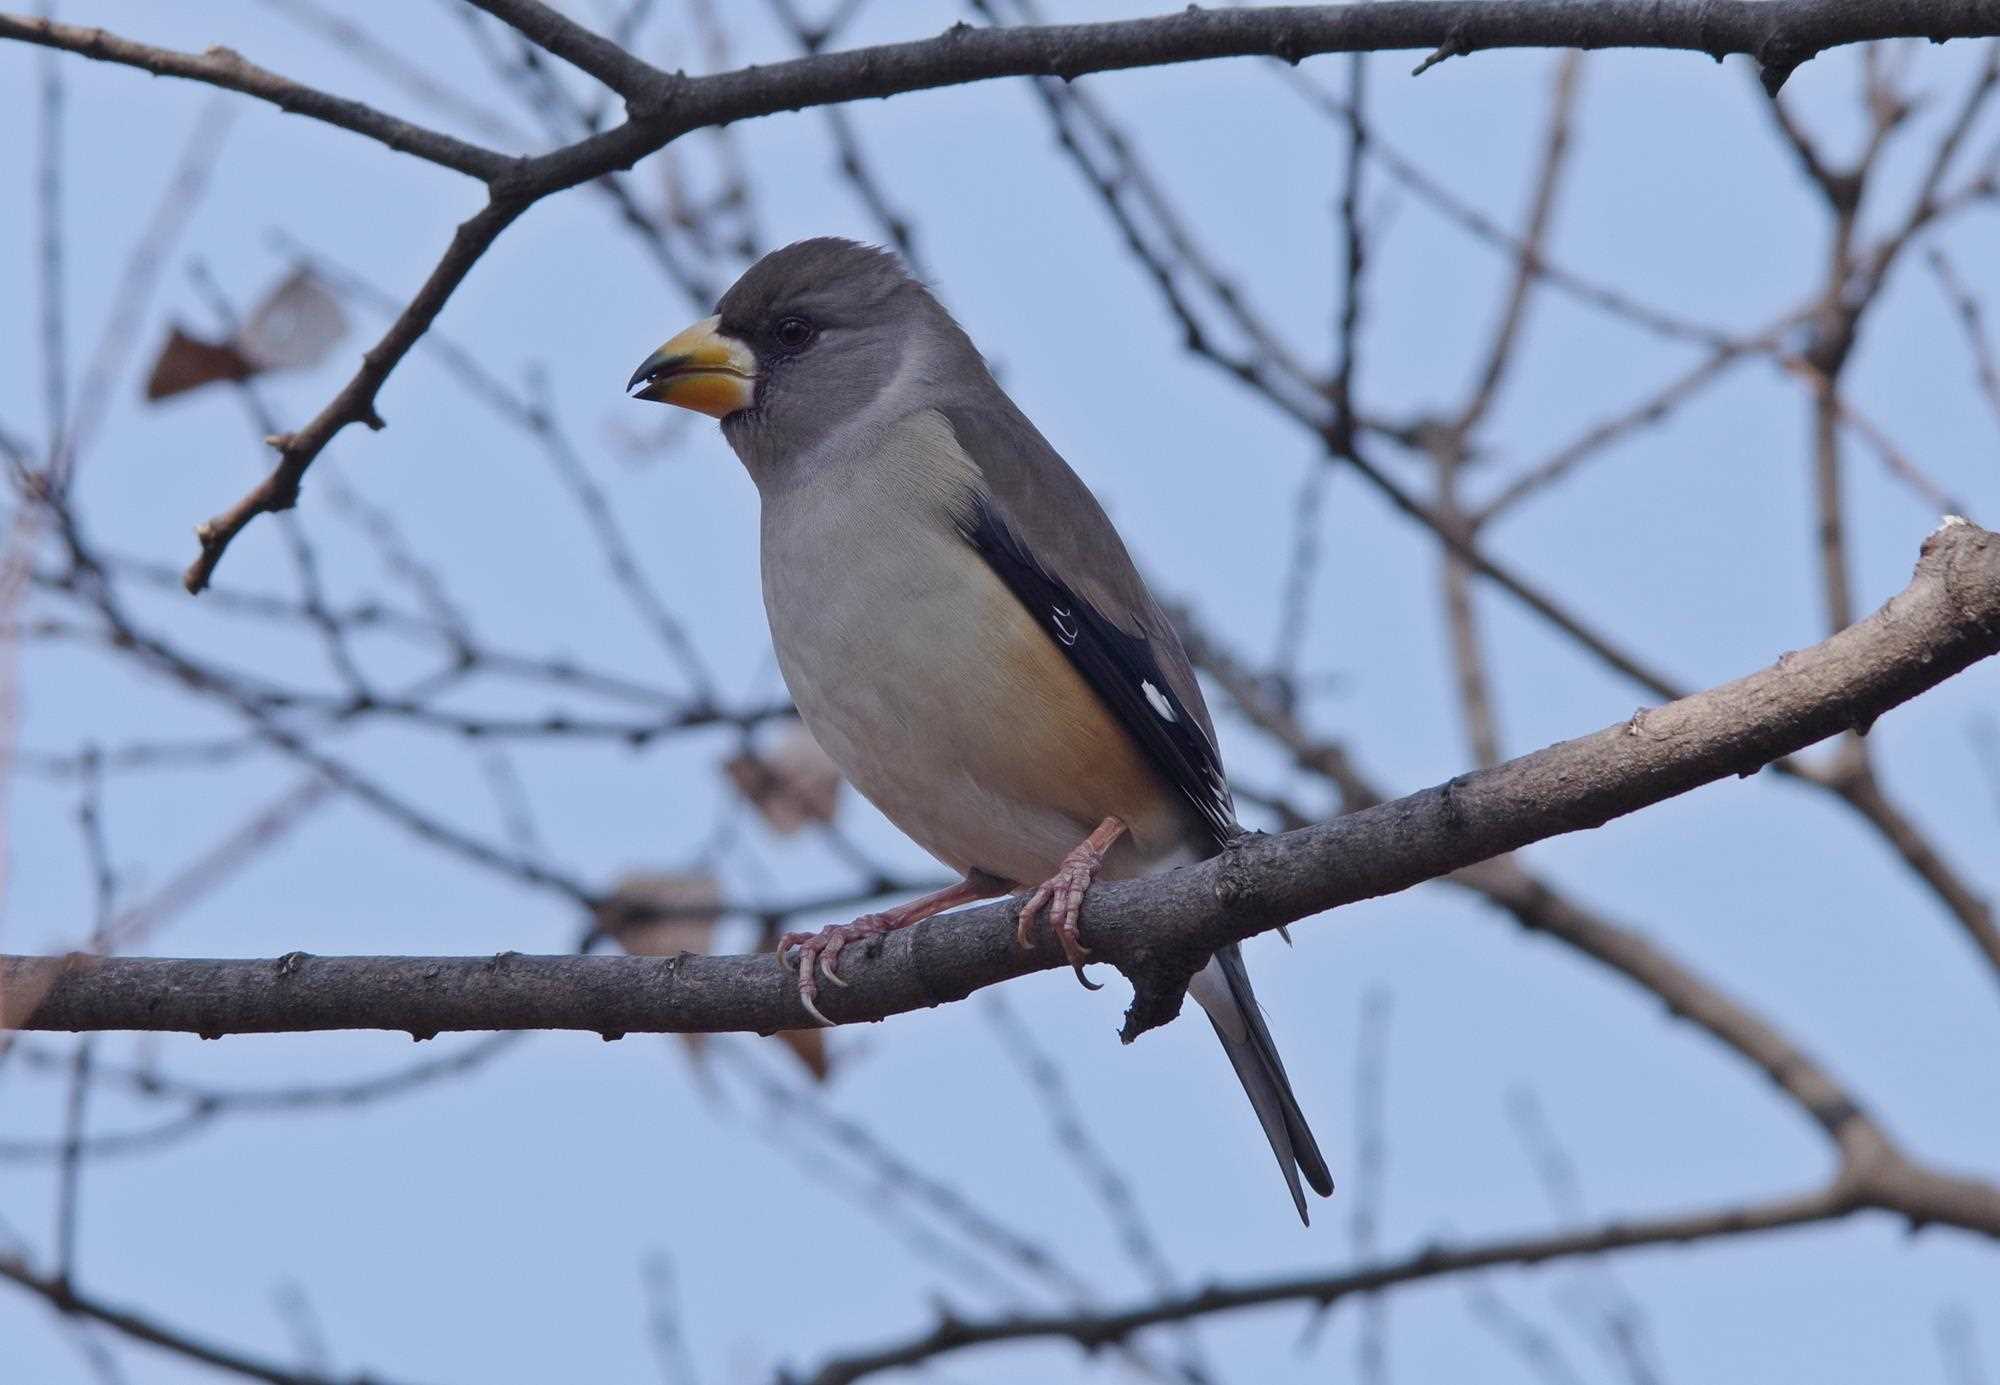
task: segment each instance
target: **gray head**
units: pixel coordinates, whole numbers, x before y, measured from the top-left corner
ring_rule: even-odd
[[[939,303],[887,251],[834,237],[796,242],[761,258],[721,297],[717,313],[671,339],[643,363],[630,382],[636,397],[679,405],[718,417],[733,447],[754,472],[797,455],[816,440],[860,415],[892,385],[924,389],[971,365],[975,382],[987,379],[981,358]]]

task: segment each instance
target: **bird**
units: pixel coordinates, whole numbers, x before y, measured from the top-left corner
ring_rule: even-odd
[[[1016,942],[1032,948],[1041,922],[1087,988],[1078,916],[1092,881],[1150,875],[1209,858],[1241,834],[1207,706],[1181,641],[1095,496],[997,382],[975,344],[939,300],[886,249],[829,237],[803,240],[763,255],[721,296],[715,314],[679,332],[644,360],[626,386],[630,396],[712,415],[759,492],[760,574],[775,657],[801,719],[853,786],[914,841],[962,877],[956,884],[852,922],[779,939],[780,963],[796,963],[800,1002],[821,1023],[819,979],[844,986],[837,963],[844,947],[976,900],[1021,893]],[[1190,983],[1255,1111],[1303,1223],[1310,1220],[1300,1180],[1324,1198],[1334,1186],[1259,1007],[1237,943],[1221,948]]]

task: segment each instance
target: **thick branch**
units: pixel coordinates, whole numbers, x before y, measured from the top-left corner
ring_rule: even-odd
[[[1744,775],[1840,731],[1868,726],[1881,714],[2000,649],[2000,536],[1953,519],[1928,538],[1910,585],[1868,620],[1741,680],[1635,715],[1612,727],[1400,799],[1280,836],[1244,839],[1214,860],[1148,880],[1109,884],[1091,892],[1082,922],[1094,954],[1132,978],[1136,993],[1124,1034],[1129,1039],[1177,1014],[1186,979],[1214,948],[1353,901],[1394,892],[1553,835],[1584,829],[1729,775]],[[312,958],[297,954],[273,962],[114,958],[12,958],[0,963],[0,1024],[54,1030],[141,1029],[218,1034],[360,1028],[408,1030],[422,1037],[445,1030],[556,1028],[608,1033],[769,1031],[808,1023],[785,972],[771,957]],[[957,1000],[979,988],[1061,963],[1050,948],[1024,953],[1013,944],[1014,903],[970,910],[889,935],[848,966],[851,986],[824,1000],[840,1020],[864,1020]]]
[[[1270,56],[1294,62],[1314,54],[1433,48],[1424,65],[1481,49],[1523,47],[1634,47],[1751,55],[1774,92],[1794,67],[1831,46],[1895,37],[1972,37],[2000,33],[2000,0],[1708,0],[1698,5],[1663,7],[1649,0],[1384,0],[1373,4],[1202,10],[1107,23],[980,29],[958,24],[935,38],[805,57],[696,78],[660,71],[534,0],[483,0],[484,6],[530,39],[610,85],[626,98],[633,120],[533,159],[515,160],[269,74],[223,48],[198,56],[144,46],[99,31],[0,15],[0,38],[16,38],[245,92],[486,180],[495,200],[456,240],[409,311],[335,400],[308,427],[286,437],[281,463],[265,481],[198,531],[202,550],[185,575],[189,591],[200,592],[230,541],[255,516],[292,505],[302,475],[335,434],[352,422],[376,423],[373,399],[385,378],[493,239],[529,204],[630,165],[690,131],[789,110],[1024,75],[1062,77],[1235,56]]]
[[[1800,63],[1831,47],[1885,38],[1918,36],[1939,40],[2000,34],[2000,4],[1984,0],[1707,0],[1703,4],[1666,6],[1641,0],[1378,0],[1374,3],[1227,8],[1188,7],[1182,12],[1115,22],[980,29],[959,25],[934,38],[807,58],[688,81],[658,80],[653,95],[678,107],[667,119],[712,124],[832,102],[884,96],[1006,76],[1037,75],[1072,79],[1090,73],[1239,56],[1270,56],[1291,62],[1326,53],[1429,49],[1453,55],[1500,48],[1647,48],[1754,57],[1773,86]]]

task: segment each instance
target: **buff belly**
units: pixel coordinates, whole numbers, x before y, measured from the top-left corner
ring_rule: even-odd
[[[857,789],[924,848],[957,871],[979,870],[1018,884],[1039,883],[1104,817],[1118,815],[1133,833],[1104,864],[1106,877],[1140,874],[1187,858],[1185,814],[1135,744],[1056,645],[941,513],[935,523],[892,529],[875,518],[891,511],[879,489],[898,480],[894,458],[842,483],[801,487],[775,505],[767,495],[763,534],[765,600],[781,670],[808,728]]]

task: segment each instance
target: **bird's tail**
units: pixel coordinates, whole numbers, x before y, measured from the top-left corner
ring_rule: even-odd
[[[1189,991],[1204,1008],[1257,1115],[1289,1187],[1302,1222],[1310,1223],[1300,1178],[1322,1197],[1332,1194],[1334,1181],[1301,1111],[1254,994],[1238,945],[1232,944],[1218,951],[1190,984]]]

